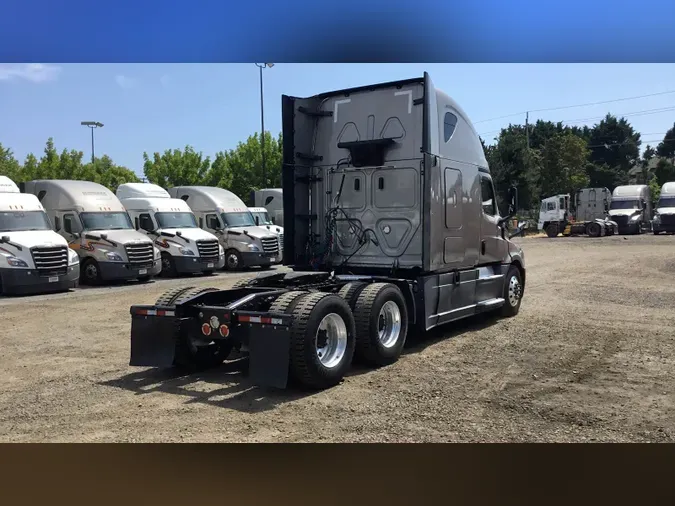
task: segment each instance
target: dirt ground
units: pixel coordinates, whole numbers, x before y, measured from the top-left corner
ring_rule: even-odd
[[[472,318],[409,341],[404,356],[395,365],[377,370],[355,370],[339,387],[310,395],[296,391],[272,392],[256,388],[242,374],[243,360],[228,362],[216,371],[190,376],[128,366],[131,304],[150,304],[164,291],[179,284],[226,287],[247,274],[160,281],[151,284],[83,289],[66,294],[0,299],[0,441],[58,441],[62,442],[123,441],[152,442],[188,441],[279,442],[498,442],[675,441],[675,236],[641,236],[600,238],[522,238],[528,272],[527,287],[519,316],[511,319]]]

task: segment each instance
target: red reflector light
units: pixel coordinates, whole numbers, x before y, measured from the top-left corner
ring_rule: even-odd
[[[225,338],[229,336],[230,330],[229,332],[229,327],[226,325],[221,325],[219,329],[219,332],[221,336]]]
[[[207,336],[209,336],[211,333],[212,332],[211,327],[208,323],[204,323],[202,326],[202,333]]]

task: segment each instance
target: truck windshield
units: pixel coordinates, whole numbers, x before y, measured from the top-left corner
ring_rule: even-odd
[[[123,212],[112,212],[108,213],[104,212],[87,212],[80,215],[84,226],[84,230],[113,230],[132,229],[132,223],[127,213]]]
[[[664,196],[659,199],[657,207],[660,208],[671,208],[675,207],[675,196]]]
[[[611,210],[624,210],[639,209],[640,207],[638,200],[612,200],[610,207]]]
[[[266,212],[252,212],[252,214],[254,218],[258,218],[259,222],[259,225],[273,225],[273,223],[270,218],[268,213]]]
[[[20,212],[14,211],[2,211],[0,214],[0,232],[23,231],[51,230],[51,226],[48,217],[44,211],[24,211]]]
[[[250,212],[232,212],[228,213],[222,213],[221,216],[225,225],[228,227],[238,227],[255,226],[255,222],[253,217]]]
[[[155,216],[160,228],[197,228],[197,223],[193,214],[189,212],[156,212]]]

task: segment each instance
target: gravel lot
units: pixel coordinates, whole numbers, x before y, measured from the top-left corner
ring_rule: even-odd
[[[151,284],[82,289],[68,294],[0,299],[0,441],[141,441],[145,442],[198,441],[374,442],[521,441],[583,442],[588,441],[675,441],[675,236],[642,236],[598,238],[520,238],[526,253],[528,284],[519,316],[506,320],[472,318],[410,341],[400,362],[381,370],[356,370],[337,388],[309,395],[297,391],[267,392],[254,387],[241,375],[242,360],[225,363],[221,369],[191,376],[128,367],[130,304],[152,303],[164,290],[180,285],[227,287],[247,274],[160,281]]]

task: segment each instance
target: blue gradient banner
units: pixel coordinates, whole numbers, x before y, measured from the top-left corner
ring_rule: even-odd
[[[340,2],[319,2],[315,0],[239,2],[208,1],[171,3],[154,1],[134,2],[122,0],[112,3],[72,0],[66,3],[49,0],[6,0],[0,20],[0,62],[241,62],[254,61],[305,62],[675,62],[675,3],[671,0],[647,0],[635,4],[605,0],[583,1],[467,0],[463,2],[344,0]]]

